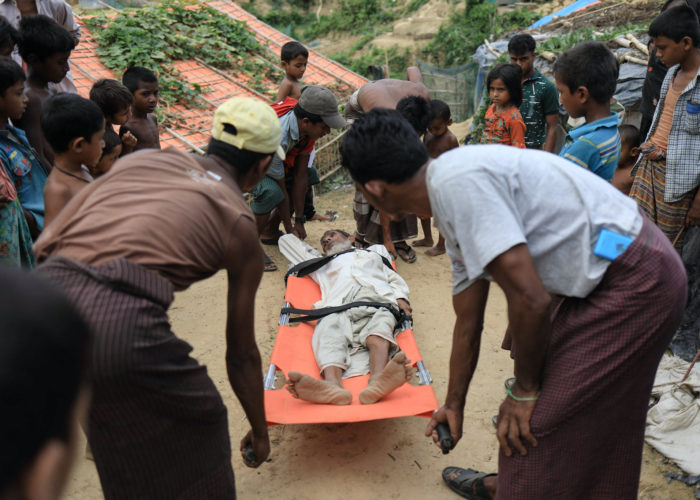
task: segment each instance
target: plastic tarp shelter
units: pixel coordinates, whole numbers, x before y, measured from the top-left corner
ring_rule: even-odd
[[[558,17],[564,17],[570,14],[588,7],[595,4],[600,3],[600,0],[578,0],[550,15],[544,17],[537,21],[529,27],[531,29],[543,26],[551,22]]]

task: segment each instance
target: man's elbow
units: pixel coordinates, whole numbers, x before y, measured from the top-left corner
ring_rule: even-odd
[[[522,310],[527,311],[530,313],[540,316],[544,316],[548,314],[552,300],[551,295],[543,288],[541,289],[524,291],[519,297],[518,304]]]

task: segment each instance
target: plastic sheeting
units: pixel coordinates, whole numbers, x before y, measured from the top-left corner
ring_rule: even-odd
[[[700,364],[696,364],[684,383],[680,383],[689,366],[688,363],[677,357],[665,353],[658,368],[652,391],[652,405],[648,412],[645,440],[662,454],[671,459],[682,469],[690,475],[700,475]]]
[[[688,302],[680,325],[671,343],[670,347],[673,353],[686,361],[691,361],[700,348],[700,227],[695,226],[687,228],[682,253],[682,257],[688,277]]]
[[[543,17],[529,27],[531,29],[543,26],[551,22],[558,17],[563,17],[580,10],[582,10],[594,4],[600,3],[600,0],[578,0],[550,15]]]

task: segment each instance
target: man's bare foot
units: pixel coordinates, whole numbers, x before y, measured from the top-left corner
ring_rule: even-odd
[[[438,256],[446,253],[446,250],[444,246],[440,247],[436,245],[436,246],[433,247],[423,252],[427,255],[432,257],[434,256]]]
[[[325,216],[317,212],[316,211],[310,220],[329,222],[335,221],[337,218],[337,213],[329,210],[325,212]]]
[[[433,245],[433,240],[431,239],[424,238],[422,239],[413,241],[411,246],[418,247],[432,247]]]
[[[308,375],[297,372],[289,372],[286,388],[294,397],[314,403],[328,404],[349,405],[352,401],[352,395],[348,390],[326,381],[314,379]]]
[[[361,391],[359,397],[361,404],[370,404],[375,403],[405,383],[410,377],[412,373],[411,367],[405,365],[411,361],[406,359],[404,352],[399,352],[389,361],[380,374],[370,381],[367,387]]]

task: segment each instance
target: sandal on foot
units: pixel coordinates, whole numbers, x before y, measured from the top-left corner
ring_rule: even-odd
[[[399,257],[404,261],[408,263],[413,263],[417,260],[417,256],[415,251],[403,241],[403,245],[395,245],[395,249]]]
[[[260,242],[265,245],[274,246],[278,245],[278,241],[280,237],[284,234],[282,231],[278,231],[277,235],[271,238],[260,238]]]
[[[264,272],[271,272],[279,270],[277,266],[274,262],[268,255],[264,253]]]
[[[490,494],[484,484],[484,478],[497,475],[480,472],[470,469],[465,469],[457,467],[446,467],[442,473],[443,479],[451,490],[461,496],[470,500],[491,500]]]

